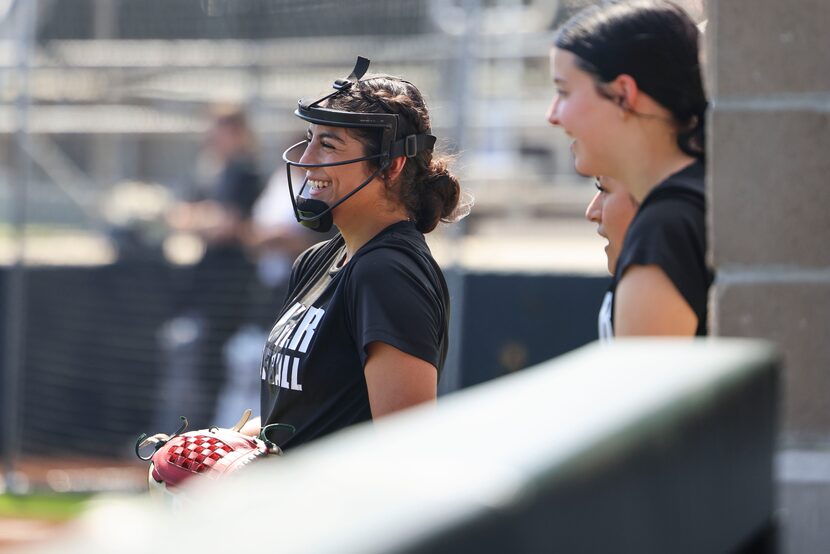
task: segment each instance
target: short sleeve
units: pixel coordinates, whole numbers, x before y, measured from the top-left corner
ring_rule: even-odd
[[[685,197],[679,196],[659,200],[648,205],[638,213],[625,236],[624,245],[617,268],[617,281],[621,279],[626,269],[632,265],[657,265],[663,270],[701,321],[705,320],[709,279],[705,259],[705,226],[703,205]]]
[[[371,342],[380,341],[428,362],[437,368],[441,367],[442,345],[444,333],[444,303],[427,269],[406,252],[389,248],[381,248],[368,253],[360,258],[350,276],[349,285],[349,295],[351,299],[350,322],[354,338],[358,345],[361,362],[365,367],[367,357],[366,348]]]

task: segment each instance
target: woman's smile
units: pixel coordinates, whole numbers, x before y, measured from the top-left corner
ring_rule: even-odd
[[[332,185],[332,181],[328,180],[316,179],[308,178],[307,182],[310,196],[316,196],[321,194]]]

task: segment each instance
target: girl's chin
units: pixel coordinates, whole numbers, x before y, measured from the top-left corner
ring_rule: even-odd
[[[575,171],[579,176],[587,178],[592,178],[597,176],[583,167],[578,164],[574,164],[575,170]]]
[[[585,177],[592,178],[602,175],[590,162],[581,157],[574,157],[574,167],[576,172],[581,176]]]
[[[574,167],[577,172],[581,175],[586,176],[596,176],[586,172],[590,170],[588,166],[591,164],[586,164],[585,160],[583,156],[575,155],[573,159]]]

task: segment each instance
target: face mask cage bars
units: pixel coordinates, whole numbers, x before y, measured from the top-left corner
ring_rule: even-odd
[[[302,141],[289,147],[283,154],[282,158],[286,165],[289,192],[297,221],[312,228],[316,228],[318,222],[335,208],[367,185],[384,170],[388,167],[392,159],[399,156],[414,157],[418,152],[433,148],[436,138],[429,134],[412,134],[396,141],[399,119],[398,114],[378,113],[363,113],[349,112],[320,107],[322,102],[348,89],[360,80],[368,68],[370,60],[359,56],[351,74],[345,79],[338,79],[333,83],[334,92],[311,103],[300,101],[294,113],[302,119],[314,124],[336,127],[377,129],[381,131],[381,153],[343,161],[324,164],[312,164],[296,162],[288,158],[290,154],[309,141]],[[319,213],[300,209],[294,191],[291,172],[291,166],[306,169],[311,168],[332,167],[365,161],[374,159],[381,159],[378,169],[370,175],[368,179],[335,203]],[[308,182],[306,176],[297,195],[302,195]]]

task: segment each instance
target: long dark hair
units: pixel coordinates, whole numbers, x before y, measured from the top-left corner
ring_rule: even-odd
[[[432,151],[426,150],[407,160],[399,177],[394,183],[387,182],[387,189],[403,204],[419,231],[427,233],[433,230],[440,221],[450,222],[456,220],[461,190],[458,179],[448,170],[449,157],[434,155]],[[399,78],[387,75],[368,75],[347,90],[333,96],[327,102],[327,107],[351,112],[399,114],[398,138],[409,135],[428,132],[431,126],[429,114],[423,97],[418,89],[410,83]],[[381,133],[370,129],[355,128],[347,130],[364,145],[366,155],[374,155],[380,152]],[[377,160],[370,160],[369,163],[377,167]]]
[[[698,159],[705,159],[705,112],[708,105],[702,82],[699,49],[699,30],[687,13],[675,4],[662,0],[637,0],[605,3],[587,8],[577,13],[558,30],[554,43],[555,47],[570,52],[576,56],[578,66],[596,79],[598,91],[603,94],[602,87],[624,73],[636,81],[639,88],[671,113],[678,128],[677,143],[682,152]]]

